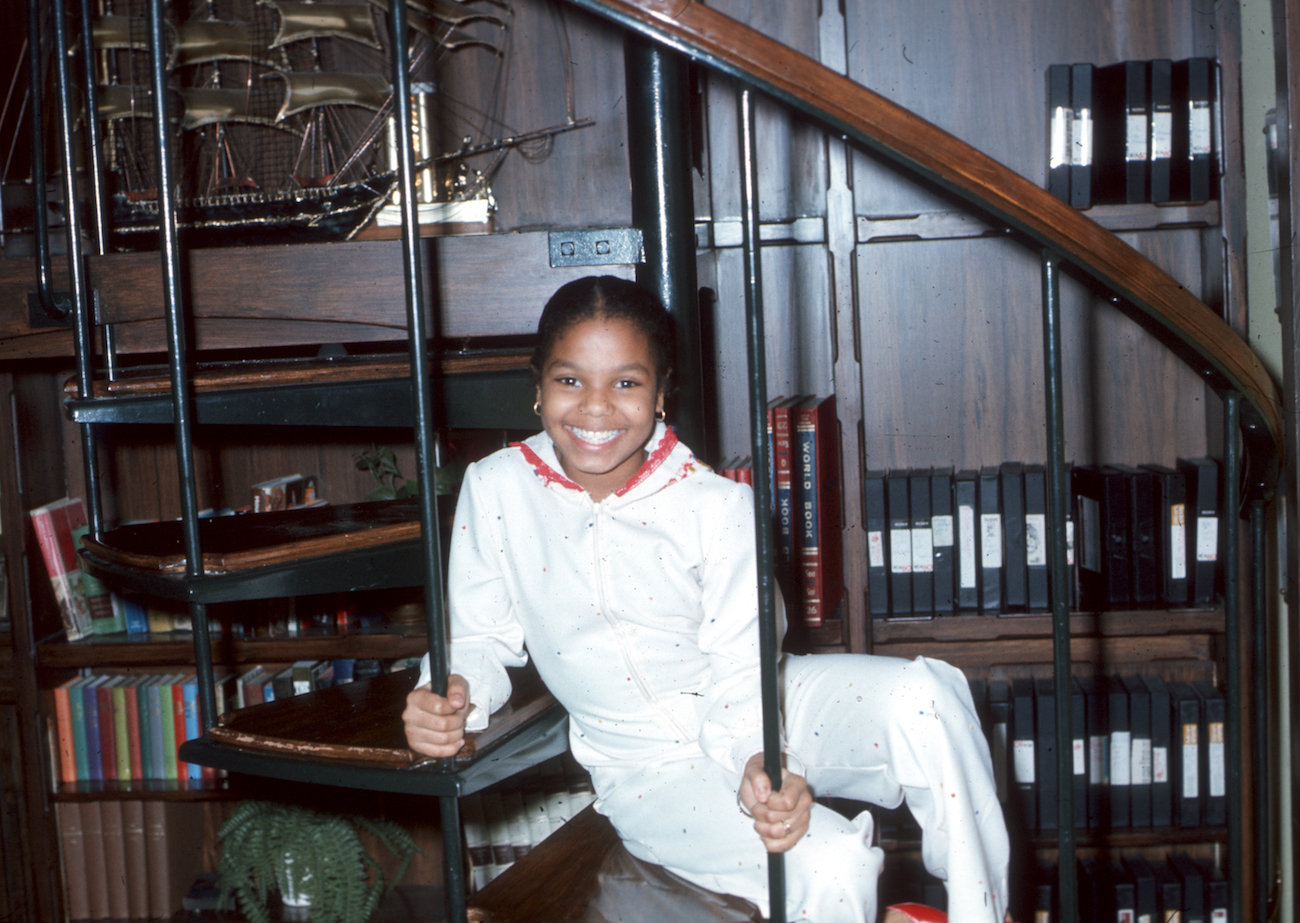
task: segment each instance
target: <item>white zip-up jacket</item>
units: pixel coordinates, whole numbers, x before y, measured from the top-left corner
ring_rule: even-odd
[[[747,758],[762,749],[753,499],[750,488],[713,474],[661,423],[647,446],[650,457],[628,484],[599,503],[566,476],[544,431],[467,468],[457,508],[448,569],[452,671],[466,678],[473,705],[467,728],[480,731],[511,693],[506,667],[523,665],[530,655],[547,687],[570,713],[570,750],[588,770],[642,767],[705,753],[739,781]],[[427,656],[421,683],[429,680]]]

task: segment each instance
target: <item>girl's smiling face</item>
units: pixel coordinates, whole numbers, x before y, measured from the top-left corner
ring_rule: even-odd
[[[632,322],[618,318],[597,317],[576,322],[557,338],[542,368],[537,393],[543,427],[551,438],[565,474],[598,501],[622,487],[639,469],[646,457],[644,447],[653,433],[656,415],[663,411],[664,395],[646,335]]]

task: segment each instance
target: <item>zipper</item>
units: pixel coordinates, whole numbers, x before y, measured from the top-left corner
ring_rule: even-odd
[[[594,535],[594,569],[596,576],[595,584],[597,596],[597,603],[601,613],[613,631],[624,665],[642,697],[679,735],[682,742],[693,738],[688,732],[650,689],[639,670],[633,665],[619,621],[611,614],[605,590],[605,570],[602,563],[604,558],[603,524],[605,512],[603,501],[595,506]]]

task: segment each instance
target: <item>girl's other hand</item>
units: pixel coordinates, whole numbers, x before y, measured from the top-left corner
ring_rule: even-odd
[[[754,817],[754,827],[769,852],[781,853],[793,848],[808,831],[813,800],[804,778],[786,769],[782,769],[782,788],[778,791],[773,791],[769,778],[763,768],[763,755],[759,753],[749,757],[739,791],[740,802],[747,812]]]
[[[464,745],[464,730],[466,717],[471,707],[467,681],[453,673],[448,679],[447,697],[432,692],[430,684],[419,687],[408,694],[406,707],[402,715],[408,747],[423,755],[433,757],[447,757],[455,755]]]

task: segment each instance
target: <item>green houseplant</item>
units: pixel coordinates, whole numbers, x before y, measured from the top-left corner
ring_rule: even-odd
[[[284,919],[305,918],[308,910],[313,923],[366,923],[387,889],[382,869],[360,839],[360,830],[368,831],[402,862],[393,883],[401,879],[418,848],[408,831],[392,821],[322,812],[295,805],[266,801],[241,801],[219,832],[223,902],[232,893],[251,923],[269,923],[271,896],[278,892],[285,908]]]

